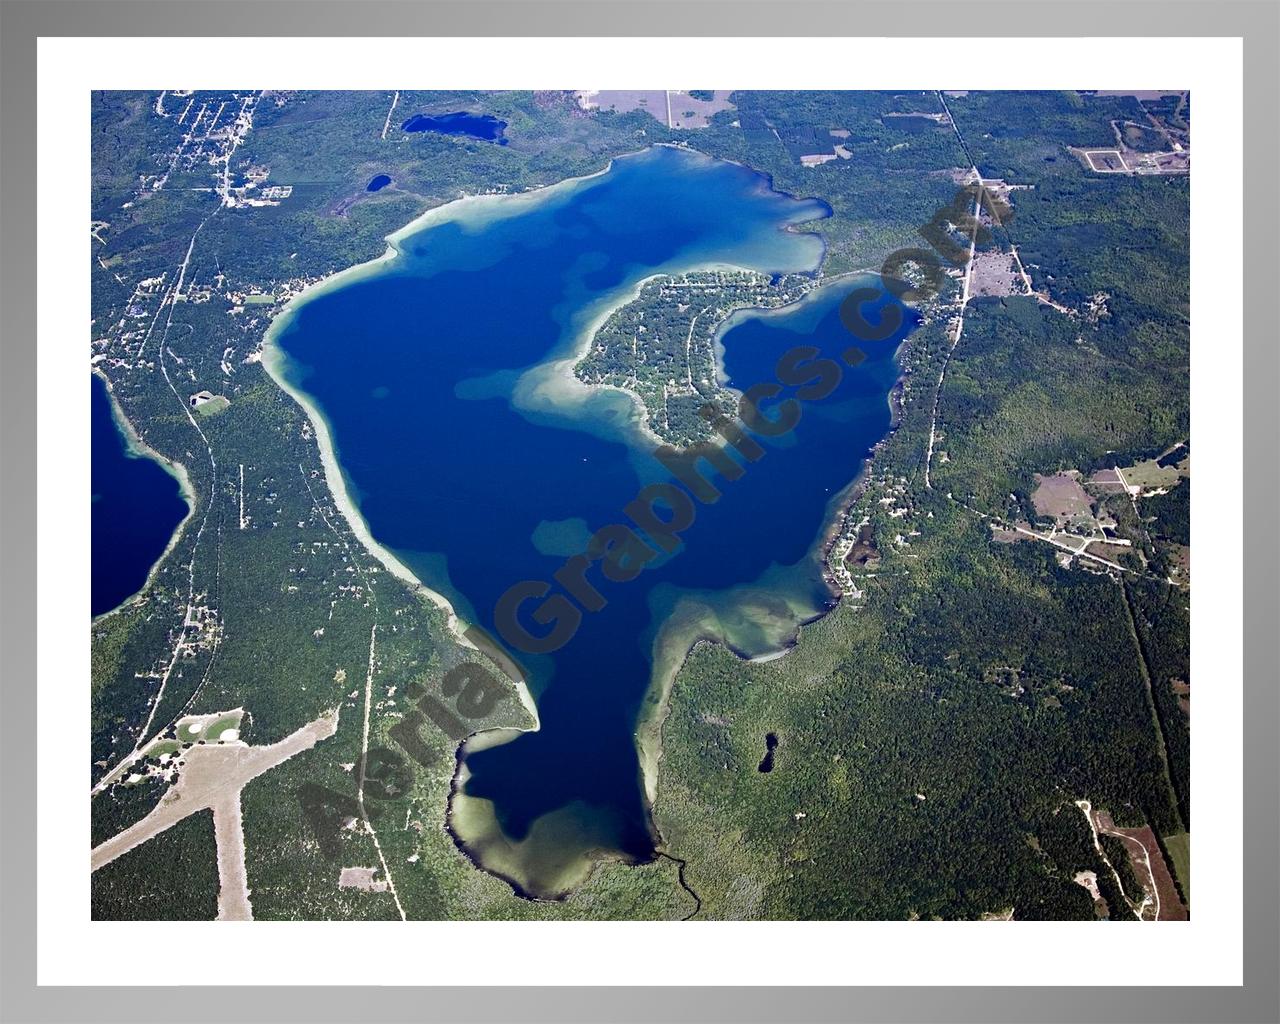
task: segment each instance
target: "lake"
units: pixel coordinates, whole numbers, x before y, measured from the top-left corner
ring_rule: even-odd
[[[744,167],[667,146],[615,160],[607,172],[527,196],[467,202],[398,239],[401,255],[297,305],[276,336],[280,373],[310,397],[328,422],[340,464],[372,534],[469,620],[494,632],[496,600],[518,580],[548,580],[587,532],[617,521],[643,484],[668,478],[637,426],[633,402],[619,391],[586,389],[565,372],[591,326],[652,275],[726,264],[772,274],[816,272],[823,255],[821,238],[793,227],[830,215],[825,203],[776,193],[766,177]],[[748,656],[784,647],[798,623],[821,613],[832,599],[821,573],[820,539],[840,497],[891,423],[887,397],[897,377],[898,337],[860,345],[868,356],[821,402],[808,403],[797,428],[773,443],[713,504],[701,505],[680,549],[625,584],[593,579],[607,600],[557,652],[519,658],[537,700],[542,729],[495,746],[490,738],[467,746],[450,825],[470,856],[529,895],[557,896],[582,880],[594,856],[650,860],[655,844],[635,737],[654,675],[676,665],[693,639],[714,635]],[[839,317],[840,300],[865,279],[845,279],[816,288],[799,304],[764,315],[736,315],[721,336],[727,382],[740,389],[773,380],[779,355],[803,343],[837,358],[852,342]]]
[[[91,404],[91,614],[95,617],[120,605],[143,587],[154,564],[165,551],[177,528],[189,511],[177,479],[154,459],[135,453],[117,421],[107,386],[97,374],[93,374]]]
[[[400,127],[407,133],[428,132],[451,135],[463,135],[485,141],[493,141],[503,145],[508,144],[503,134],[508,123],[490,115],[480,115],[463,112],[456,112],[442,115],[416,114],[405,120]]]

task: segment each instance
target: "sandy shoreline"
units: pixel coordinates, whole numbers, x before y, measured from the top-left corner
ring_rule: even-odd
[[[262,363],[268,375],[303,408],[315,432],[324,473],[337,507],[363,546],[390,572],[445,612],[450,630],[461,645],[475,649],[448,598],[426,586],[401,560],[375,540],[350,494],[335,453],[330,426],[309,395],[286,380],[287,358],[275,341],[303,305],[315,297],[373,275],[403,254],[404,240],[434,225],[451,221],[479,224],[501,217],[514,216],[610,171],[614,162],[614,158],[596,172],[521,193],[466,196],[428,210],[386,237],[387,249],[381,256],[338,272],[305,288],[280,310],[263,336]],[[616,311],[636,299],[646,284],[658,277],[707,271],[761,272],[753,268],[718,262],[703,262],[646,276],[612,297],[576,333],[568,353],[529,370],[518,380],[513,397],[520,408],[553,408],[562,414],[566,404],[582,404],[598,391],[620,392],[630,399],[633,414],[627,427],[635,442],[657,447],[666,443],[649,427],[649,410],[637,392],[613,384],[589,384],[576,377],[575,368],[589,353],[599,330]],[[636,729],[635,740],[651,824],[659,850],[663,842],[653,815],[656,805],[662,728],[669,711],[669,698],[679,671],[698,643],[727,641],[702,634],[683,645],[683,654],[655,651],[655,670]],[[789,313],[839,281],[868,272],[852,271],[827,278],[819,276],[812,287],[794,302],[778,308],[742,307],[725,320],[717,336],[743,316]],[[539,729],[538,711],[526,684],[517,683],[520,700],[534,721],[533,729],[501,728],[484,741],[474,734],[457,752],[508,742],[521,732]],[[815,545],[824,560],[833,529],[837,533],[856,492],[836,511]],[[767,663],[792,651],[798,631],[815,617],[796,621],[789,639],[777,648],[747,660]],[[476,863],[452,829],[453,792],[446,808],[446,825],[467,857]],[[723,374],[722,351],[716,343],[717,375]],[[836,597],[820,617],[840,600]],[[865,476],[868,460],[858,478]],[[859,479],[849,482],[854,491]],[[456,772],[452,790],[458,787]]]
[[[749,657],[738,651],[724,638],[704,633],[697,635],[685,647],[684,654],[663,667],[658,665],[660,636],[655,642],[654,675],[643,701],[635,732],[635,739],[645,793],[649,805],[650,825],[661,849],[661,835],[655,815],[658,792],[658,776],[662,754],[662,731],[670,711],[670,701],[676,677],[698,644],[713,643],[724,647],[748,664],[765,664],[783,658],[795,649],[802,628],[829,615],[843,601],[844,593],[833,584],[827,566],[833,545],[842,532],[850,511],[865,491],[878,449],[896,432],[901,419],[901,389],[905,380],[903,358],[908,341],[904,338],[893,355],[899,373],[887,397],[891,415],[890,426],[862,463],[857,474],[834,498],[834,506],[809,553],[821,566],[832,599],[818,614],[797,620],[789,636],[776,649]],[[733,312],[717,333],[716,357],[718,374],[723,374],[723,349],[718,340],[739,318],[752,315],[769,316],[782,313],[816,297],[826,287],[845,279],[876,273],[868,270],[854,270],[827,278],[823,278],[796,301],[775,309],[744,308]]]
[[[654,432],[649,422],[651,411],[638,393],[620,385],[586,382],[577,376],[576,367],[589,355],[596,336],[611,316],[637,299],[646,285],[660,278],[708,272],[764,273],[752,268],[716,261],[691,264],[686,268],[667,270],[645,276],[603,304],[599,312],[575,335],[572,349],[568,355],[534,367],[523,375],[517,383],[517,395],[522,407],[536,409],[553,404],[560,409],[565,401],[581,404],[599,391],[622,394],[630,400],[633,410],[630,427],[644,444],[655,449],[670,443]],[[719,351],[716,352],[717,372],[721,372]]]
[[[654,432],[649,423],[650,410],[637,392],[612,384],[588,384],[575,375],[576,366],[586,358],[599,331],[613,314],[639,297],[645,285],[659,278],[706,272],[726,272],[770,275],[773,271],[720,261],[701,261],[647,275],[613,296],[577,333],[567,354],[534,367],[522,374],[516,386],[515,396],[518,407],[538,410],[568,402],[580,404],[597,392],[612,392],[624,395],[630,400],[633,411],[631,426],[636,438],[653,449],[669,443]],[[869,271],[854,271],[829,278],[820,277],[827,250],[825,240],[818,232],[798,231],[797,226],[814,223],[831,216],[830,207],[819,199],[827,209],[826,214],[789,221],[780,230],[792,233],[816,235],[822,246],[815,271],[815,285],[793,303],[774,308],[743,307],[734,311],[722,324],[716,338],[741,314],[748,314],[753,310],[763,315],[791,308],[822,288],[852,274],[861,274]],[[662,142],[610,159],[602,171],[566,181],[577,182],[605,174],[612,168],[614,160],[634,156],[653,148],[664,147],[699,156],[709,161],[718,159],[747,169],[765,178],[771,190],[799,201],[801,197],[774,189],[772,176],[735,160],[711,157],[684,145]],[[723,378],[722,351],[717,341],[715,352],[717,378]],[[398,238],[420,222],[420,218],[388,238]],[[538,193],[520,193],[524,198]],[[558,188],[562,183],[541,191]]]
[[[425,211],[386,237],[387,248],[380,256],[337,272],[304,288],[280,309],[263,335],[261,362],[269,376],[304,409],[315,431],[325,475],[338,509],[366,549],[391,572],[446,612],[451,630],[463,645],[473,648],[449,599],[428,587],[388,549],[376,542],[349,493],[336,457],[330,426],[309,395],[289,382],[285,370],[287,358],[275,340],[306,303],[329,292],[374,275],[402,255],[404,240],[430,227],[451,221],[475,224],[489,223],[498,216],[514,216],[608,173],[616,160],[644,153],[652,145],[611,158],[600,170],[520,193],[468,195]],[[629,396],[635,409],[634,428],[640,439],[656,447],[666,443],[648,427],[648,409],[636,393],[613,385],[589,385],[577,378],[573,368],[586,356],[598,331],[615,311],[636,299],[645,283],[663,275],[718,270],[760,272],[750,268],[715,261],[692,264],[679,270],[649,275],[605,305],[577,336],[571,354],[529,370],[517,384],[517,396],[535,407],[545,402],[557,406],[566,399],[580,403],[598,391],[614,391]],[[526,687],[523,701],[537,719]],[[669,146],[690,153],[685,147]]]
[[[187,469],[182,463],[170,460],[148,445],[141,437],[125,413],[116,396],[110,379],[98,367],[92,367],[91,372],[103,381],[111,404],[114,422],[124,437],[129,451],[136,455],[153,460],[178,481],[181,494],[188,507],[187,513],[175,528],[166,547],[152,565],[144,582],[138,591],[126,598],[115,607],[92,618],[91,627],[117,613],[131,604],[152,587],[156,574],[181,540],[196,511],[197,499]]]
[[[274,345],[266,344],[264,339],[262,366],[279,387],[293,398],[304,411],[314,430],[324,475],[338,513],[346,520],[354,536],[385,569],[408,586],[411,590],[443,611],[450,631],[461,646],[478,651],[477,646],[464,634],[466,629],[448,598],[427,586],[391,551],[373,538],[367,523],[351,496],[337,459],[328,422],[307,393],[291,386],[282,369],[283,357]],[[533,720],[532,727],[519,731],[536,731],[541,727],[536,705],[525,681],[514,682],[521,703]],[[275,326],[274,322],[268,333],[269,338]]]
[[[286,376],[287,357],[275,339],[290,324],[300,308],[315,298],[373,275],[404,254],[400,244],[406,238],[433,225],[450,221],[486,222],[485,212],[497,213],[514,207],[513,216],[587,180],[606,174],[613,161],[597,172],[521,193],[466,196],[426,211],[385,238],[389,246],[381,256],[338,272],[304,288],[279,311],[263,335],[261,364],[273,381],[300,405],[314,429],[324,475],[337,509],[349,525],[356,538],[384,568],[446,614],[447,627],[461,646],[478,651],[476,646],[466,635],[466,626],[447,597],[427,586],[389,549],[376,541],[349,491],[337,458],[330,425],[309,394],[293,385]],[[528,728],[511,727],[511,732],[537,731],[541,726],[536,704],[526,682],[513,680],[520,702],[534,723]]]
[[[658,775],[663,752],[662,731],[670,711],[670,700],[677,676],[699,645],[710,644],[722,647],[746,664],[765,664],[785,658],[797,647],[802,629],[824,618],[839,605],[843,595],[832,589],[830,599],[819,610],[797,615],[787,633],[774,648],[752,655],[735,646],[727,637],[705,629],[695,632],[683,643],[665,652],[661,650],[663,639],[661,631],[655,640],[654,673],[649,689],[644,696],[634,735],[643,784],[648,806],[650,830],[660,851],[663,847],[663,840],[655,815],[658,792]],[[822,558],[824,562],[827,548],[824,544]]]

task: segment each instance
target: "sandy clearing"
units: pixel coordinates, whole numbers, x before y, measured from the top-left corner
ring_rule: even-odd
[[[1016,294],[1018,290],[1018,277],[1013,253],[996,250],[975,253],[973,274],[972,293],[974,297],[1002,297]]]
[[[340,872],[338,884],[339,888],[353,888],[373,892],[383,892],[388,890],[388,881],[376,879],[378,868],[374,867],[354,866],[352,867],[343,867]]]
[[[213,809],[219,880],[218,909],[217,920],[249,921],[253,919],[245,861],[245,848],[240,796],[239,790],[214,804]]]
[[[266,746],[196,746],[185,754],[186,764],[178,780],[161,799],[160,803],[144,818],[91,850],[91,869],[95,871],[198,811],[212,809],[230,810],[229,798],[238,810],[240,791],[248,782],[336,732],[339,713],[335,710],[304,726],[279,742]],[[243,847],[242,832],[239,841]]]

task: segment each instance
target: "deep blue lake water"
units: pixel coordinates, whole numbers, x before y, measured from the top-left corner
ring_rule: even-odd
[[[380,173],[372,178],[367,185],[367,191],[372,192],[378,191],[390,184],[392,180],[390,176],[384,173]]]
[[[94,373],[92,377],[91,416],[91,469],[92,485],[91,546],[91,601],[93,617],[111,610],[138,591],[189,510],[177,480],[155,460],[133,454],[115,419],[110,398],[104,381]]]
[[[463,112],[456,112],[442,115],[416,114],[405,120],[401,126],[402,130],[409,133],[428,132],[452,135],[463,135],[486,141],[495,141],[502,145],[506,145],[507,141],[503,135],[508,123],[490,115],[480,115]]]
[[[563,561],[563,538],[625,520],[622,509],[646,482],[669,479],[632,422],[631,404],[621,393],[576,388],[546,364],[573,351],[586,324],[648,276],[718,262],[774,273],[815,271],[821,259],[820,238],[785,228],[827,215],[825,204],[772,192],[767,178],[741,166],[663,147],[617,160],[608,173],[558,188],[542,202],[492,206],[504,215],[431,225],[402,241],[403,255],[377,272],[305,302],[277,336],[289,381],[309,393],[329,422],[341,465],[371,531],[431,587],[451,597],[461,616],[494,632],[494,602],[516,581],[549,580]],[[653,842],[634,739],[638,714],[671,616],[703,617],[739,650],[756,655],[777,645],[777,621],[767,626],[756,612],[820,611],[829,598],[815,550],[832,505],[890,424],[887,395],[897,376],[896,338],[861,345],[868,357],[824,401],[807,403],[799,425],[733,482],[720,482],[721,501],[700,506],[680,550],[627,583],[609,583],[595,567],[590,576],[607,601],[558,652],[517,658],[531,678],[542,726],[503,745],[465,754],[465,801],[493,826],[459,828],[473,856],[534,894],[557,893],[589,851],[612,851],[634,861],[652,857]],[[837,358],[852,342],[838,315],[839,303],[859,279],[824,285],[782,313],[740,316],[722,336],[726,374],[738,389],[773,380],[780,354],[802,343]]]

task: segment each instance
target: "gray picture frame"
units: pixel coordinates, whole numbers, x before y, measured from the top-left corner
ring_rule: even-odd
[[[401,0],[239,0],[153,3],[142,0],[0,0],[0,279],[4,311],[0,344],[0,584],[0,672],[3,843],[0,854],[0,1018],[6,1021],[168,1021],[179,1004],[182,1020],[367,1021],[449,1020],[664,1021],[1275,1021],[1280,1019],[1280,760],[1280,688],[1277,683],[1280,560],[1277,555],[1278,465],[1276,282],[1280,280],[1277,133],[1280,116],[1280,6],[1272,0],[971,2],[773,3],[696,0],[670,5],[675,17],[655,21],[651,5],[607,2],[405,2]],[[1244,519],[1240,553],[1244,560],[1244,984],[1240,987],[1169,987],[1159,982],[1120,988],[919,987],[707,988],[391,988],[360,985],[360,951],[350,949],[337,961],[350,964],[351,986],[171,989],[36,986],[36,795],[34,781],[36,722],[36,471],[36,40],[43,36],[515,36],[676,35],[909,37],[923,29],[931,36],[1224,36],[1244,39],[1245,250],[1238,268],[1244,280]],[[661,951],[655,949],[645,972],[661,971]],[[1224,272],[1235,272],[1231,254],[1223,254]]]

